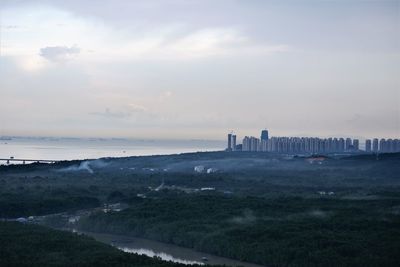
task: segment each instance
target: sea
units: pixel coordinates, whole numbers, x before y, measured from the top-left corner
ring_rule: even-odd
[[[152,155],[164,155],[194,152],[219,151],[224,149],[225,142],[217,140],[166,140],[144,139],[101,138],[64,138],[42,137],[0,137],[0,159],[8,159],[12,158],[17,159],[48,160],[94,159],[106,157],[122,157]]]

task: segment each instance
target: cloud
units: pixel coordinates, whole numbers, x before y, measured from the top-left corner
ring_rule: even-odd
[[[107,118],[114,118],[121,119],[126,118],[131,116],[131,113],[127,112],[117,111],[111,111],[111,109],[110,108],[106,108],[104,112],[92,112],[88,114],[92,115],[99,116]]]
[[[210,57],[230,56],[239,54],[252,55],[262,55],[289,51],[289,46],[283,45],[257,44],[252,40],[236,29],[228,28],[205,28],[188,34],[179,38],[170,38],[167,36],[160,44],[153,46],[152,53],[162,58],[185,59],[198,59]]]
[[[263,56],[288,51],[288,46],[281,43],[263,42],[268,38],[258,39],[238,25],[232,26],[210,25],[194,25],[186,21],[178,22],[156,23],[150,27],[139,19],[135,19],[124,24],[118,25],[107,23],[94,17],[84,17],[77,16],[69,11],[58,8],[21,7],[9,10],[6,14],[7,25],[30,25],[23,27],[23,35],[10,36],[10,43],[20,43],[19,36],[26,36],[24,44],[14,48],[8,48],[3,52],[8,55],[36,54],[39,49],[39,56],[50,62],[63,62],[79,54],[80,62],[88,65],[106,62],[161,61],[192,61],[212,58],[231,57]],[[75,46],[65,46],[57,44],[67,44],[72,40],[76,41],[82,48]],[[50,46],[43,47],[43,41],[51,42]],[[34,32],[34,28],[41,29]]]
[[[190,33],[177,39],[167,40],[160,46],[157,48],[162,52],[167,53],[175,58],[186,59],[196,59],[210,57],[221,56],[244,55],[248,56],[253,55],[264,55],[290,51],[289,46],[281,44],[276,45],[272,45],[265,43],[257,43],[239,30],[234,28],[205,28]]]
[[[57,62],[64,61],[70,58],[71,56],[76,55],[80,53],[80,49],[76,46],[69,47],[65,46],[49,46],[40,49],[40,53],[39,55],[52,62]]]
[[[170,44],[168,48],[175,53],[184,55],[186,57],[201,57],[226,54],[230,50],[241,46],[246,44],[247,39],[236,31],[232,29],[204,29],[199,31],[192,33]]]
[[[104,112],[94,112],[88,113],[91,115],[97,116],[114,119],[124,119],[128,118],[137,113],[142,113],[146,111],[146,107],[136,104],[132,103],[127,105],[123,108],[116,111],[111,110],[110,108],[106,108]]]
[[[104,46],[100,47],[95,44],[89,44],[97,51],[92,55],[86,55],[92,59],[112,61],[155,60],[181,61],[192,60],[198,60],[210,58],[232,57],[243,56],[263,56],[290,51],[291,47],[285,44],[273,44],[254,40],[239,29],[235,28],[213,27],[208,27],[195,30],[190,30],[184,27],[176,27],[173,25],[160,26],[157,30],[150,30],[144,34],[135,35],[130,32],[120,31],[124,33],[123,42],[119,41],[114,41],[123,38],[117,34],[113,40],[105,40],[101,42]]]

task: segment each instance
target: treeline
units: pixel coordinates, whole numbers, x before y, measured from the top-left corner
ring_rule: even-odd
[[[5,267],[45,267],[49,266],[82,267],[90,267],[94,266],[101,267],[117,266],[152,267],[182,267],[186,265],[163,261],[145,256],[127,253],[121,251],[109,245],[98,242],[91,238],[85,236],[62,231],[54,230],[41,226],[24,224],[12,222],[0,222],[0,266]]]
[[[64,194],[59,191],[50,192],[46,194],[41,189],[36,192],[32,191],[25,191],[19,194],[15,192],[9,193],[0,193],[0,218],[12,218],[36,215],[43,215],[61,212],[97,207],[100,205],[100,201],[94,197],[82,195],[78,195],[75,193],[69,193],[63,190]]]
[[[293,197],[270,199],[251,197],[227,197],[216,195],[207,196],[181,196],[133,201],[131,208],[120,212],[110,213],[98,213],[80,221],[81,230],[126,234],[153,239],[223,256],[271,266],[400,266],[400,257],[398,250],[400,246],[400,218],[398,209],[400,202],[398,198],[391,199],[361,200],[317,199]]]
[[[106,202],[128,202],[138,194],[145,194],[150,197],[155,193],[148,188],[157,188],[163,181],[166,186],[184,188],[192,188],[213,187],[217,190],[244,196],[249,195],[272,197],[286,195],[312,197],[317,196],[317,191],[335,191],[335,196],[341,196],[359,194],[367,194],[378,189],[399,191],[400,154],[354,156],[340,159],[329,158],[321,164],[309,164],[305,158],[296,157],[291,158],[265,153],[238,153],[212,152],[162,156],[135,157],[116,159],[102,159],[104,167],[92,166],[94,173],[89,173],[85,170],[77,171],[62,171],[71,166],[78,167],[81,161],[60,162],[56,164],[37,164],[6,166],[0,166],[0,217],[14,217],[47,214],[94,207]],[[193,167],[197,165],[202,165],[218,169],[217,173],[195,173]],[[155,168],[153,172],[148,169]]]

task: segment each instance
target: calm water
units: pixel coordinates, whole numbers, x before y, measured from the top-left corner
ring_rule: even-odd
[[[194,250],[160,242],[150,240],[146,239],[123,236],[119,235],[103,234],[87,232],[83,232],[83,233],[92,237],[99,241],[110,244],[126,252],[146,255],[152,257],[157,256],[164,260],[182,263],[190,265],[191,264],[217,264],[231,266],[256,267],[264,267],[261,265],[254,264],[216,256],[200,252]],[[203,257],[207,258],[207,261],[202,261]]]
[[[88,159],[104,157],[118,157],[163,154],[171,154],[189,152],[222,150],[226,144],[221,141],[193,140],[143,140],[121,139],[101,139],[53,138],[12,138],[12,140],[0,140],[0,158],[8,158],[12,157],[16,158],[33,159],[61,160],[84,159]]]

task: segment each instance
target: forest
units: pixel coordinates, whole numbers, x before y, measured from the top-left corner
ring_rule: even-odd
[[[50,229],[46,227],[35,225],[16,223],[18,222],[0,222],[0,266],[14,267],[32,267],[63,266],[68,267],[72,266],[83,267],[99,266],[100,267],[116,266],[153,267],[182,267],[187,265],[163,261],[155,258],[123,252],[111,246],[96,241],[89,237],[68,232]]]
[[[398,266],[400,259],[398,251],[400,244],[400,218],[397,213],[400,208],[400,199],[350,200],[340,200],[329,198],[314,199],[297,197],[286,197],[269,199],[254,197],[227,197],[222,195],[184,196],[180,196],[140,200],[133,202],[130,208],[120,212],[108,213],[95,213],[79,222],[81,229],[91,231],[133,235],[175,244],[218,255],[271,266]]]
[[[65,161],[52,164],[39,164],[0,166],[0,218],[9,219],[35,217],[45,215],[51,219],[40,222],[51,227],[70,227],[64,215],[71,216],[82,210],[90,211],[73,226],[85,230],[107,233],[115,233],[156,240],[222,256],[270,266],[400,266],[398,251],[400,245],[400,154],[328,155],[295,156],[267,153],[244,153],[208,152],[173,155],[113,158],[78,161]],[[123,203],[127,208],[122,210],[104,213],[101,208],[107,204]]]

